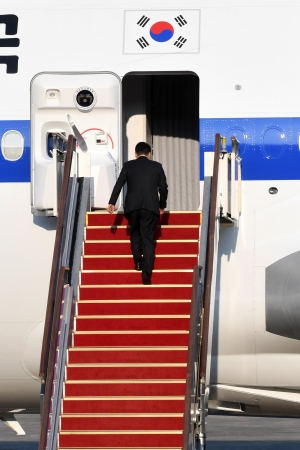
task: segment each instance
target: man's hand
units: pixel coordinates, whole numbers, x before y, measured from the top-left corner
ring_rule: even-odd
[[[111,215],[113,213],[115,209],[115,205],[111,204],[109,204],[107,210]]]
[[[160,208],[159,210],[160,214],[160,217],[164,212],[164,208]]]

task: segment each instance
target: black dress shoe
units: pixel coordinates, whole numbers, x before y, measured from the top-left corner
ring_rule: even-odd
[[[136,262],[135,265],[135,270],[137,271],[141,271],[142,269],[142,263],[140,262]]]
[[[151,285],[151,281],[149,275],[146,273],[142,273],[142,281],[143,285]]]

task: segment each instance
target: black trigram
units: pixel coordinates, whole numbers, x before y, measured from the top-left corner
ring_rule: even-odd
[[[143,15],[137,23],[137,25],[144,27],[149,21],[151,19]]]
[[[180,27],[181,27],[187,24],[187,22],[182,15],[178,15],[180,16],[175,17],[175,20]]]
[[[0,24],[5,24],[5,35],[13,35],[17,34],[18,24],[18,18],[16,15],[8,14],[6,15],[0,15]],[[15,55],[8,55],[6,56],[0,56],[0,64],[6,64],[7,68],[6,72],[12,74],[18,72],[18,61],[19,57]],[[21,41],[17,38],[4,38],[6,39],[0,38],[0,47],[18,47]]]
[[[181,36],[176,40],[177,41],[173,44],[177,47],[180,48],[184,45],[187,40],[187,39]]]
[[[148,46],[149,46],[149,44],[144,37],[140,37],[142,38],[137,39],[137,43],[139,44],[142,49],[143,49]]]

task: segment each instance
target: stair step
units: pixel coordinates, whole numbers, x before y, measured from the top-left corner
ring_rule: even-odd
[[[189,316],[180,316],[182,317],[175,316],[171,318],[170,317],[148,316],[123,316],[80,316],[76,317],[76,331],[97,331],[101,330],[106,331],[120,331],[124,330],[128,331],[147,330],[189,330]]]
[[[143,414],[128,414],[124,415],[118,414],[112,415],[98,415],[94,414],[84,415],[68,415],[64,414],[61,419],[61,431],[73,430],[75,431],[84,430],[89,431],[93,430],[97,431],[104,430],[153,430],[179,430],[183,429],[183,413],[165,415],[161,414],[147,414],[149,415]]]
[[[92,301],[78,301],[78,315],[123,315],[121,314],[127,315],[134,314],[138,315],[167,314],[189,314],[191,301],[189,300],[112,300],[110,301],[98,300]]]
[[[199,225],[190,225],[188,226],[158,226],[155,231],[154,238],[157,240],[162,240],[195,239],[199,240]],[[127,226],[108,226],[104,227],[86,227],[86,240],[129,240],[131,232],[131,228]]]
[[[74,340],[74,346],[89,346],[87,347],[96,346],[104,346],[119,347],[121,342],[123,346],[161,346],[162,342],[166,346],[188,346],[188,332],[186,331],[174,332],[170,331],[166,333],[156,331],[155,333],[147,332],[148,333],[136,332],[75,332],[73,336]]]
[[[69,354],[69,363],[144,363],[166,363],[187,362],[187,350],[175,350],[142,349],[142,350],[133,348],[97,349],[92,348],[88,349],[84,347],[80,349],[70,349]]]
[[[72,397],[79,396],[101,396],[105,395],[110,396],[116,395],[117,396],[142,396],[146,394],[152,396],[171,396],[169,395],[181,396],[185,395],[186,384],[185,380],[172,381],[167,380],[156,382],[134,382],[130,380],[126,383],[122,380],[118,380],[115,382],[109,382],[105,381],[101,383],[97,380],[92,382],[73,382],[67,381],[65,385],[65,397],[72,396]]]
[[[61,432],[59,438],[59,449],[67,448],[71,449],[75,448],[79,450],[84,448],[95,449],[116,450],[125,448],[137,450],[141,449],[145,450],[149,448],[177,450],[181,449],[182,441],[182,431],[158,431],[152,432],[148,430],[143,432],[139,431],[132,432],[122,431],[118,432],[114,431],[108,432],[82,432]]]
[[[131,255],[131,248],[129,240],[120,240],[110,241],[104,240],[102,241],[85,241],[84,246],[84,255]],[[198,254],[199,248],[199,240],[180,240],[176,241],[168,240],[160,240],[155,242],[155,254],[185,254],[194,255]]]
[[[63,403],[63,412],[67,413],[118,413],[182,413],[184,410],[184,396],[175,396],[173,397],[139,397],[138,399],[135,397],[104,397],[100,398],[94,397],[80,397],[64,398]]]
[[[110,300],[117,299],[117,300],[138,299],[191,299],[192,285],[152,285],[148,286],[138,285],[117,285],[79,286],[80,294],[79,296],[80,300]]]
[[[201,214],[200,211],[183,211],[181,212],[177,211],[175,212],[165,212],[159,219],[157,223],[159,225],[199,225],[200,223]],[[86,224],[88,226],[101,226],[124,225],[129,225],[127,220],[122,213],[115,213],[110,215],[105,211],[103,212],[91,212],[87,213]]]
[[[167,364],[169,365],[157,364],[132,364],[129,366],[118,364],[105,365],[103,364],[67,365],[67,380],[92,380],[97,379],[101,380],[118,379],[130,379],[134,380],[141,379],[186,379],[186,364],[178,364]]]
[[[111,256],[107,255],[103,256],[86,255],[83,257],[82,268],[84,270],[134,270],[134,263],[132,255],[129,255],[117,255]],[[156,255],[154,258],[154,262],[153,266],[154,270],[188,269],[192,269],[198,262],[197,254],[194,255]]]
[[[111,271],[106,270],[102,271],[81,271],[81,285],[120,284],[140,284],[142,280],[142,273],[134,270],[128,271]],[[152,273],[151,280],[153,284],[187,284],[192,283],[192,279],[193,273],[191,269],[185,269],[187,270],[155,271]]]
[[[112,448],[111,446],[107,447],[101,447],[97,446],[97,448],[88,446],[89,447],[66,447],[58,446],[57,449],[60,450],[110,450],[123,450],[127,448],[125,447],[114,447]],[[151,447],[146,447],[144,446],[142,447],[138,446],[140,447],[135,447],[131,450],[158,450],[158,447],[155,448]],[[164,450],[182,450],[182,447],[171,447],[173,448],[162,446],[162,444],[159,448],[159,449]]]

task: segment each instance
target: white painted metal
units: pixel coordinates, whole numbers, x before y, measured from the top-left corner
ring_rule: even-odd
[[[218,206],[219,210],[219,215],[222,210],[222,215],[226,217],[229,211],[229,201],[228,203],[229,197],[228,168],[228,153],[220,153],[219,170],[219,185],[217,201]]]
[[[58,183],[57,160],[57,149],[53,149],[52,153],[53,157],[52,163],[53,179],[53,213],[52,215],[57,217],[58,215],[58,189],[57,191]]]
[[[78,175],[76,176],[81,177],[88,177],[88,179],[91,175],[91,157],[89,153],[87,153],[79,152],[77,155]]]
[[[54,210],[53,215],[57,215],[56,186],[56,165],[53,170],[55,155],[50,158],[47,148],[47,134],[58,132],[68,135],[73,132],[70,126],[68,117],[70,113],[78,129],[84,136],[91,158],[91,174],[92,178],[91,197],[91,206],[97,208],[105,208],[118,174],[120,159],[121,140],[120,131],[120,81],[114,73],[42,73],[34,77],[31,83],[31,126],[32,134],[31,138],[32,156],[32,205],[37,211]],[[93,86],[94,96],[97,100],[94,107],[85,111],[79,108],[74,98],[74,94],[81,90],[88,90],[89,86]],[[110,142],[105,145],[98,146],[96,136],[98,129],[106,131],[107,127],[111,128]],[[59,94],[51,99],[47,94],[51,85],[51,91],[55,90]]]
[[[234,151],[230,154],[231,159],[230,166],[231,175],[230,178],[230,208],[231,218],[236,219],[237,219],[236,202],[236,182],[235,178],[236,162],[236,155]]]

